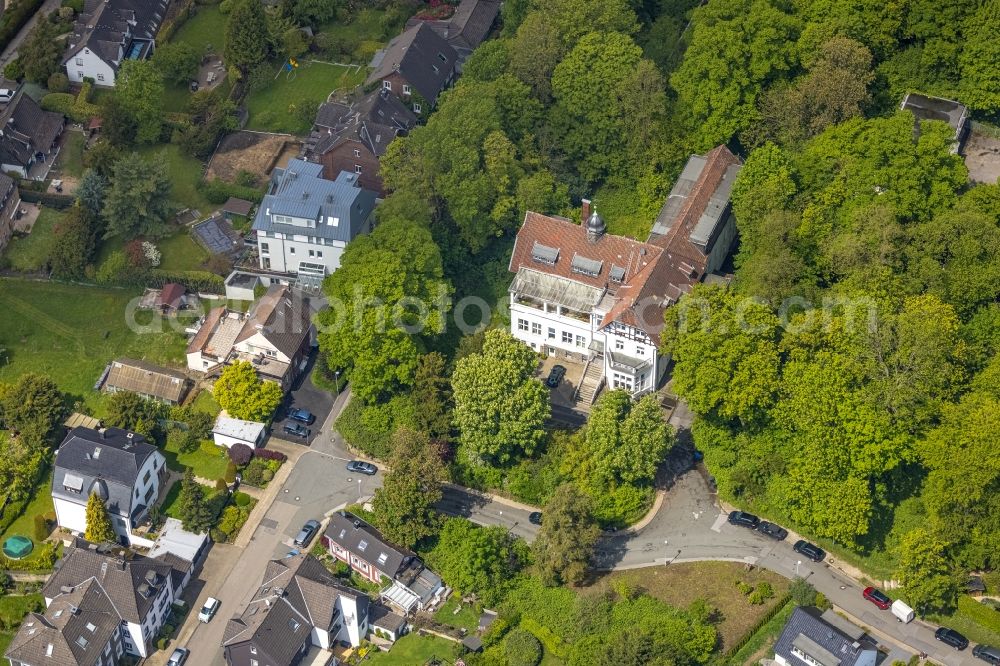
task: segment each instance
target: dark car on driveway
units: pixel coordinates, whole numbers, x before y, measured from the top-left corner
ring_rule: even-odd
[[[542,525],[542,513],[537,511],[529,513],[528,519],[531,524],[538,525]]]
[[[766,521],[762,521],[757,525],[756,530],[773,539],[780,541],[785,539],[788,534],[787,530],[773,523]]]
[[[294,540],[294,546],[305,547],[309,543],[320,527],[320,523],[316,520],[310,519],[304,525]]]
[[[803,555],[814,562],[821,562],[825,557],[826,553],[821,548],[803,540],[799,540],[793,545],[793,550]]]
[[[863,597],[871,602],[881,609],[886,610],[890,608],[892,604],[892,600],[884,593],[873,587],[866,587],[863,592]]]
[[[354,460],[356,461],[351,461],[346,465],[346,469],[351,472],[369,475],[375,475],[378,470],[375,465],[367,462]]]
[[[728,522],[731,524],[746,527],[752,529],[756,529],[760,521],[758,517],[749,513],[741,511],[734,511],[728,514]]]
[[[283,432],[289,435],[306,438],[310,435],[310,430],[300,423],[288,423],[283,428]]]
[[[949,628],[941,627],[935,631],[935,639],[958,650],[963,650],[968,646],[969,642],[967,638],[957,631]]]
[[[550,388],[557,388],[565,376],[567,371],[565,367],[557,364],[552,367],[545,383]]]
[[[296,408],[290,408],[287,415],[288,419],[300,422],[307,425],[312,425],[315,421],[315,416],[310,412],[308,410]]]

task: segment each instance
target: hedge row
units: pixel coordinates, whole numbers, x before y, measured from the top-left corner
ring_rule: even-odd
[[[36,548],[28,557],[18,560],[10,559],[0,552],[0,569],[5,569],[11,571],[40,571],[51,570],[57,558],[56,544],[48,541],[43,544],[36,544]]]
[[[61,113],[78,123],[84,123],[99,113],[99,107],[89,102],[92,84],[86,81],[76,97],[69,93],[50,93],[44,96],[41,101],[41,109]]]
[[[10,526],[23,512],[29,500],[26,499],[22,501],[8,501],[0,512],[0,534],[4,533]]]
[[[187,0],[178,10],[177,14],[172,18],[162,24],[156,36],[156,42],[161,45],[169,41],[177,31],[193,14],[194,0]]]
[[[144,280],[145,286],[153,288],[160,288],[165,284],[174,282],[182,284],[190,291],[220,294],[225,294],[225,285],[222,277],[206,271],[180,271],[174,272],[158,269],[154,269],[149,272],[148,277]]]
[[[786,594],[778,600],[770,610],[749,630],[745,634],[741,639],[724,652],[720,661],[723,663],[730,659],[752,639],[755,634],[759,631],[779,613],[791,600],[791,594]]]
[[[40,192],[21,187],[20,192],[21,199],[29,203],[38,203],[58,209],[64,209],[72,206],[75,200],[73,196]]]
[[[255,188],[237,185],[215,179],[208,182],[203,181],[198,184],[198,188],[208,201],[214,204],[223,204],[231,197],[239,198],[258,203],[263,199],[264,192]]]
[[[965,595],[961,595],[958,600],[958,613],[983,626],[996,633],[1000,634],[1000,612],[990,606],[981,603],[969,596]]]
[[[20,0],[12,6],[7,9],[0,20],[0,51],[4,50],[20,30],[42,5],[45,0]]]
[[[268,460],[276,460],[283,463],[287,460],[287,456],[283,452],[262,448],[254,450],[254,456],[261,459]]]

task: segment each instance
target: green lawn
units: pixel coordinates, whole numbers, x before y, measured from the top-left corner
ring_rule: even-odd
[[[412,666],[426,663],[432,656],[451,662],[458,656],[459,644],[434,636],[421,636],[413,632],[396,641],[389,652],[373,652],[366,662],[373,665],[396,666]]]
[[[160,269],[171,271],[201,270],[203,262],[208,258],[208,254],[191,236],[185,228],[174,235],[155,242],[162,253]]]
[[[203,412],[216,417],[221,412],[221,408],[216,401],[211,391],[206,389],[201,391],[196,397],[192,404],[193,408],[197,411]]]
[[[339,62],[352,62],[367,65],[376,51],[402,30],[406,21],[416,8],[417,4],[396,3],[391,9],[383,10],[370,8],[362,9],[346,19],[339,17],[336,21],[320,26],[319,31],[329,37],[328,41],[334,46],[324,59]]]
[[[213,209],[213,205],[198,192],[197,185],[202,176],[203,165],[200,161],[183,153],[178,145],[172,144],[141,147],[137,149],[140,154],[148,159],[167,162],[169,177],[173,185],[172,196],[179,207],[197,209],[203,213],[207,213]]]
[[[20,623],[28,612],[43,610],[45,606],[44,599],[40,593],[20,596],[8,595],[0,597],[0,625],[7,627],[13,627],[9,630],[0,629],[0,655],[5,652],[17,630]]]
[[[179,506],[177,502],[182,485],[181,481],[175,481],[166,494],[161,504],[161,514],[178,519]]]
[[[9,361],[0,368],[0,382],[11,380],[26,372],[48,374],[68,396],[68,403],[82,401],[86,410],[99,417],[102,413],[101,396],[93,387],[107,363],[117,356],[134,357],[156,363],[183,366],[186,341],[184,334],[172,329],[169,322],[156,318],[150,313],[132,312],[128,307],[131,300],[139,295],[138,291],[110,289],[0,278],[0,338],[7,349]],[[130,312],[134,323],[144,325],[133,332],[129,325]]]
[[[85,142],[85,138],[82,132],[76,131],[67,131],[64,144],[57,159],[57,168],[65,175],[78,178],[82,176],[84,170],[83,163],[83,155]]]
[[[344,67],[317,62],[303,61],[290,78],[283,72],[265,88],[251,92],[247,104],[250,116],[247,128],[252,130],[304,134],[311,128],[316,106],[324,101],[333,90],[349,89],[362,83],[366,76],[365,68]],[[311,111],[300,113],[293,112],[301,103],[307,103]],[[274,72],[278,71],[280,65],[274,63]]]
[[[64,215],[54,208],[42,207],[30,234],[12,238],[4,253],[2,263],[16,271],[29,272],[45,270],[49,259],[52,244],[54,228]]]
[[[478,628],[478,624],[481,612],[478,606],[466,604],[462,604],[462,608],[456,615],[455,610],[460,603],[459,598],[453,596],[434,614],[434,618],[437,622],[459,628],[464,628],[472,632]]]
[[[207,53],[210,47],[215,52],[221,54],[223,46],[227,17],[221,13],[218,4],[211,5],[195,4],[198,10],[196,15],[188,19],[174,35],[171,41],[188,43],[200,53]]]
[[[25,536],[35,542],[34,527],[34,519],[36,515],[49,513],[55,511],[50,491],[51,484],[51,473],[35,488],[35,495],[31,502],[26,506],[24,512],[8,527],[7,531],[0,535],[0,544],[9,537],[15,535]]]
[[[216,446],[209,442],[191,452],[184,453],[179,451],[169,441],[162,450],[170,469],[183,473],[187,468],[191,468],[196,476],[213,481],[224,476],[229,461],[225,448]]]

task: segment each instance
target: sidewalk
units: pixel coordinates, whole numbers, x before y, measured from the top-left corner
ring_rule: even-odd
[[[275,475],[265,490],[255,489],[257,493],[251,494],[259,500],[233,543],[236,547],[244,548],[249,544],[257,528],[277,496],[301,455],[309,449],[305,447],[289,443],[272,437],[267,443],[266,448],[284,453],[288,458]]]

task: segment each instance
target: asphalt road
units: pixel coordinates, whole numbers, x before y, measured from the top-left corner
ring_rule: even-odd
[[[0,56],[0,67],[5,65],[17,56],[17,50],[40,18],[40,17],[58,9],[61,5],[61,0],[46,0],[39,9],[27,22],[22,28],[7,45]]]

